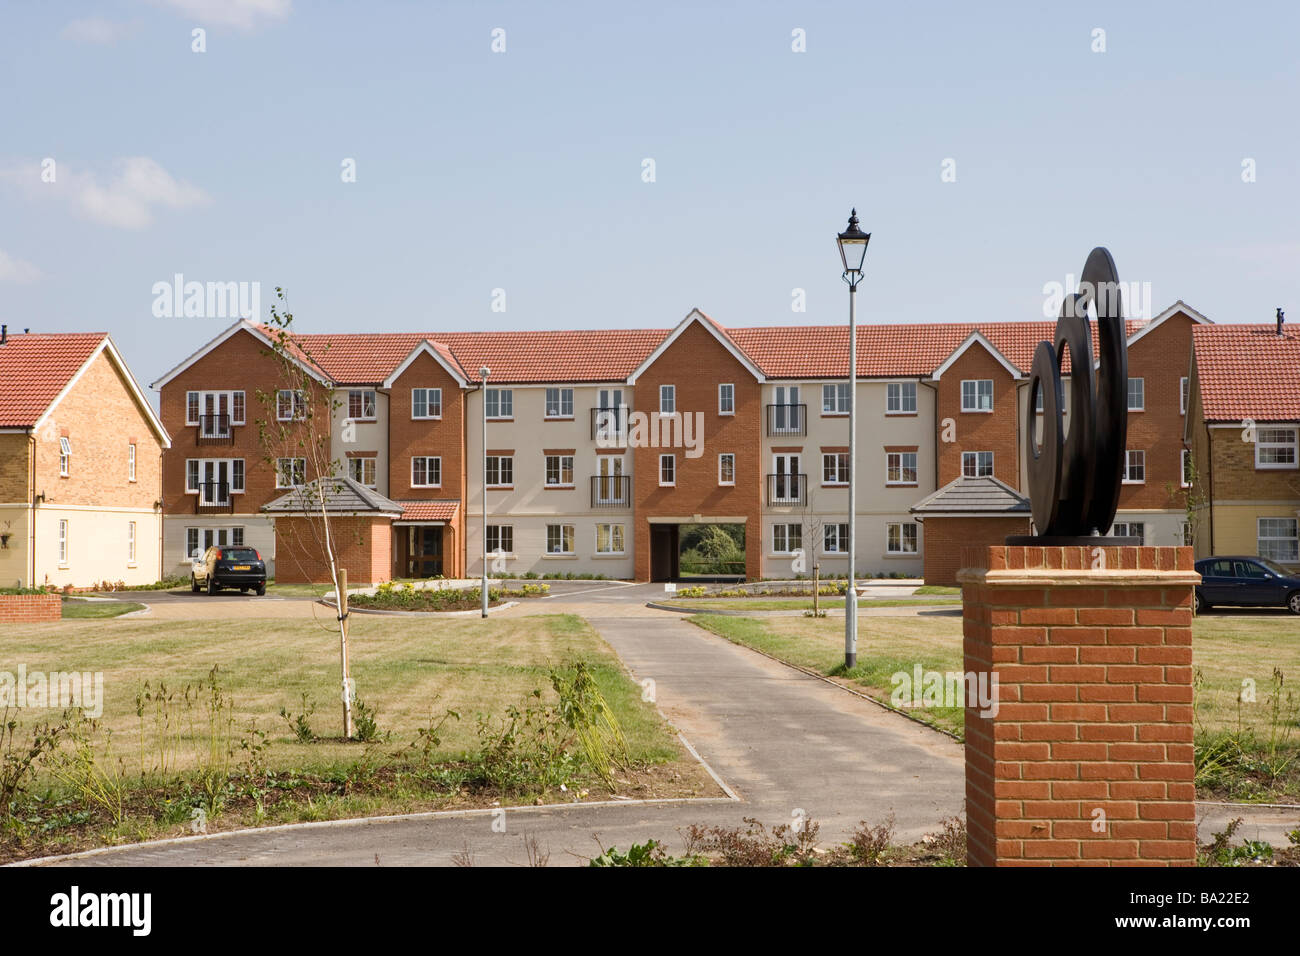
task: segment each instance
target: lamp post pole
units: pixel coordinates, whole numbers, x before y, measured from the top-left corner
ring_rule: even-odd
[[[862,279],[865,256],[871,235],[861,231],[855,209],[853,209],[846,230],[836,237],[844,269],[843,278],[849,287],[849,341],[848,374],[849,410],[848,563],[845,600],[845,669],[854,668],[857,660],[857,625],[858,609],[856,589],[856,489],[857,480],[856,453],[856,332],[855,306],[857,285]]]
[[[489,611],[489,600],[487,550],[487,389],[490,370],[486,365],[480,368],[481,387],[483,391],[481,423],[481,433],[482,517],[481,540],[482,564],[481,593],[482,617],[487,619]]]

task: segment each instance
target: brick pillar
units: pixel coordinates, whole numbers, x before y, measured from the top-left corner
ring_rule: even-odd
[[[994,716],[980,716],[980,707],[968,705],[964,714],[969,865],[1193,865],[1195,861],[1192,652],[1192,592],[1197,580],[1191,547],[997,547],[963,548],[964,670],[998,675],[998,709]]]

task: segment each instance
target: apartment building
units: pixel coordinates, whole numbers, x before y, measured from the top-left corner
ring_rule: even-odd
[[[162,567],[161,459],[170,439],[107,333],[11,335],[0,326],[0,587],[68,586],[87,587],[103,583],[149,584],[159,579]]]
[[[826,575],[847,570],[848,387],[847,329],[841,326],[727,328],[695,309],[672,330],[298,334],[292,339],[304,366],[332,397],[331,449],[338,469],[400,510],[384,548],[392,576],[478,575],[485,544],[493,573],[591,573],[645,581],[676,577],[680,528],[688,524],[726,524],[745,528],[745,574],[754,578],[809,574],[814,560]],[[863,326],[858,343],[858,566],[862,574],[926,571],[925,523],[945,517],[913,512],[914,506],[957,481],[992,478],[1014,498],[1025,485],[1021,450],[1030,360],[1037,342],[1054,334],[1053,322]],[[162,419],[178,437],[164,468],[167,563],[180,568],[194,548],[227,541],[256,545],[276,561],[274,523],[264,508],[294,483],[313,479],[302,466],[274,462],[257,446],[251,395],[279,394],[266,329],[245,322],[230,327],[158,382]],[[1180,480],[1182,427],[1178,399],[1190,349],[1190,326],[1206,320],[1179,303],[1149,323],[1131,323],[1131,462],[1124,493],[1125,531],[1157,544],[1182,533],[1183,504],[1143,490]],[[1166,449],[1169,420],[1178,449]]]
[[[1198,558],[1218,554],[1257,554],[1294,567],[1300,567],[1300,325],[1279,319],[1272,325],[1207,325],[1194,329],[1186,437],[1190,449],[1189,478],[1192,484],[1193,543]]]

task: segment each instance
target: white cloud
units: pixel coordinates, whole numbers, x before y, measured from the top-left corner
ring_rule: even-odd
[[[293,0],[152,0],[157,4],[194,19],[203,25],[229,26],[245,30],[253,30],[264,22],[281,21],[288,18]]]
[[[41,278],[41,272],[32,264],[20,259],[12,258],[5,250],[0,250],[0,282],[7,281],[21,283],[34,281]]]
[[[130,25],[114,22],[98,17],[72,20],[63,30],[61,35],[66,39],[80,43],[94,45],[112,45],[130,32]]]
[[[174,177],[158,163],[149,157],[130,157],[117,161],[112,176],[102,178],[94,172],[74,169],[63,163],[58,164],[56,179],[51,183],[41,181],[41,167],[36,164],[0,169],[0,180],[14,183],[30,198],[56,198],[70,203],[77,212],[90,220],[109,226],[128,229],[140,229],[151,225],[156,208],[184,209],[208,203],[210,199],[202,189]]]

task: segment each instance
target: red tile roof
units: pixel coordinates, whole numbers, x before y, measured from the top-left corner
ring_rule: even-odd
[[[9,335],[4,345],[0,345],[0,427],[28,427],[35,424],[108,335],[100,333],[28,334]]]
[[[1192,333],[1204,418],[1208,421],[1300,421],[1300,323],[1288,323],[1283,326],[1284,336],[1276,335],[1276,325],[1205,325],[1193,327]]]
[[[435,499],[431,500],[399,500],[395,502],[403,507],[403,512],[399,521],[446,521],[454,518],[461,502],[457,499]]]

